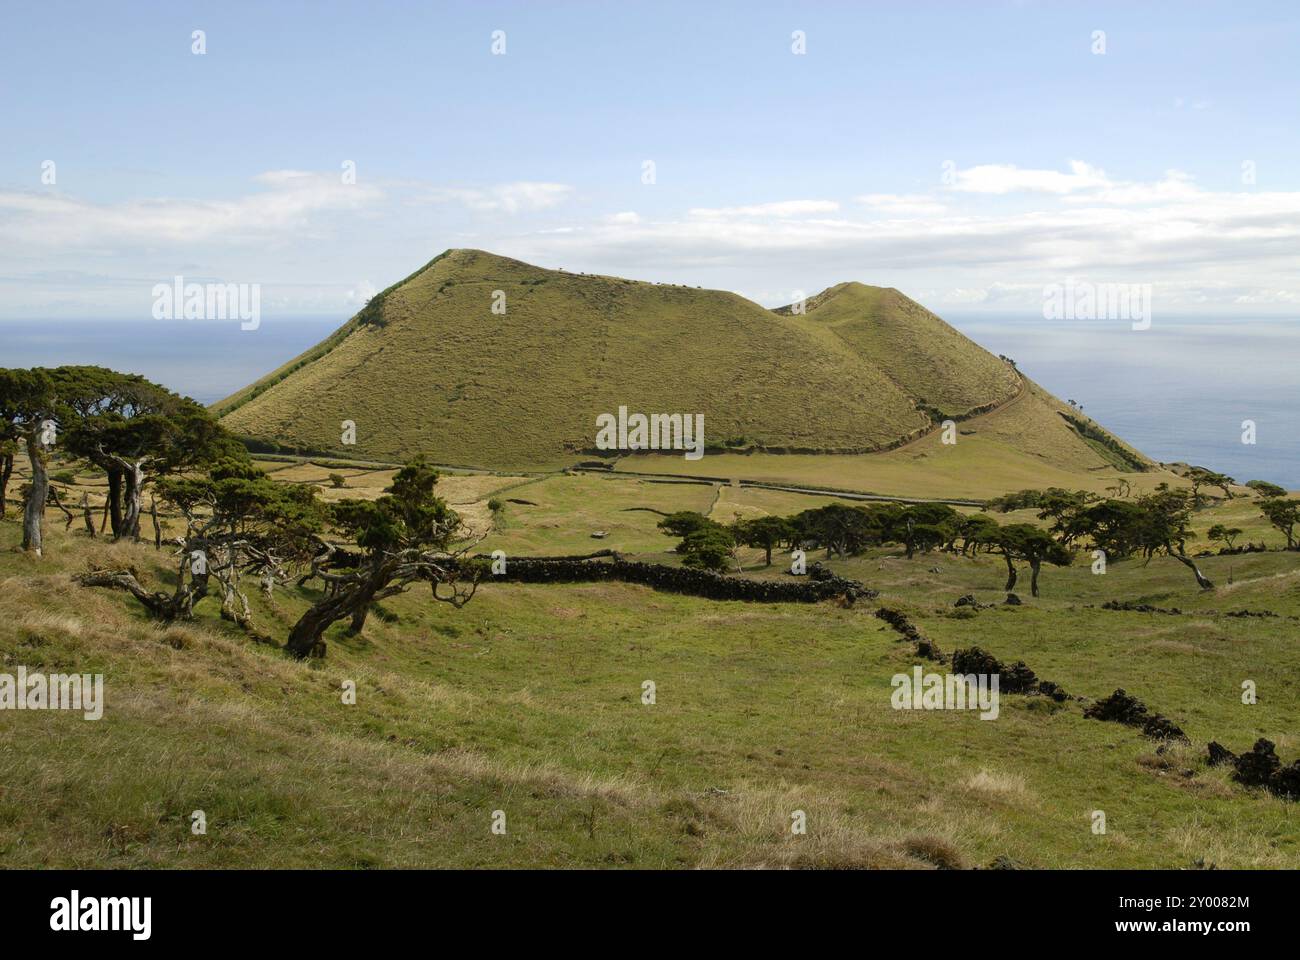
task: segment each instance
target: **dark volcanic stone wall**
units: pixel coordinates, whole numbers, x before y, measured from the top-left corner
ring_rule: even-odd
[[[808,576],[788,581],[752,579],[669,565],[613,559],[521,558],[508,559],[504,574],[484,577],[485,582],[562,583],[612,581],[635,583],[666,591],[694,595],[716,600],[736,600],[773,603],[794,602],[812,603],[843,597],[849,604],[860,598],[872,598],[878,594],[858,581],[842,578],[814,566]]]

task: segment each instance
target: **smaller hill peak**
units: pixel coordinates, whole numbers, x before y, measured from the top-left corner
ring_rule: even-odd
[[[824,305],[838,301],[859,301],[871,304],[908,299],[895,288],[874,286],[855,281],[846,281],[834,285],[804,300],[802,313],[810,314]],[[776,308],[772,308],[772,312],[783,315],[794,315],[796,305],[792,303]]]

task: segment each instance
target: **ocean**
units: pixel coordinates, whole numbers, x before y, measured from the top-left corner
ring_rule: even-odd
[[[1161,319],[1158,315],[1148,330],[1134,330],[1127,321],[1046,321],[1040,318],[1016,320],[944,316],[951,324],[992,352],[1013,358],[1021,371],[1061,398],[1078,401],[1090,417],[1155,459],[1166,462],[1184,461],[1224,472],[1241,482],[1259,478],[1300,490],[1300,424],[1296,364],[1300,354],[1300,319]],[[1243,443],[1243,421],[1255,422],[1255,444]]]
[[[1300,355],[1300,319],[1156,319],[1149,330],[1134,331],[1127,322],[996,319],[983,315],[945,315],[945,319],[988,350],[1014,358],[1020,370],[1063,399],[1077,400],[1092,418],[1159,461],[1187,461],[1223,471],[1241,481],[1261,479],[1300,489],[1300,418],[1297,414],[1296,360]],[[221,399],[314,344],[345,322],[343,317],[264,318],[258,331],[241,331],[237,322],[79,321],[0,321],[0,366],[14,367],[95,364],[140,374],[206,404]],[[1256,444],[1242,443],[1242,423],[1248,419],[1256,424]]]

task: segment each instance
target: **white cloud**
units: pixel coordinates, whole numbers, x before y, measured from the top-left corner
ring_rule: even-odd
[[[1129,205],[1151,204],[1179,200],[1189,200],[1206,195],[1195,184],[1190,174],[1174,169],[1167,171],[1162,179],[1153,183],[1109,183],[1100,189],[1083,194],[1063,198],[1068,202],[1075,203],[1098,202]]]
[[[526,232],[505,216],[475,217],[476,210],[499,214],[551,208],[573,194],[571,186],[524,181],[477,188],[439,188],[423,182],[342,185],[337,175],[274,170],[261,175],[244,195],[220,202],[153,198],[100,204],[59,193],[0,193],[0,312],[16,316],[140,309],[152,282],[180,273],[263,282],[268,303],[273,288],[285,290],[299,309],[350,311],[375,292],[372,282],[337,278],[373,277],[381,287],[447,246],[473,245],[546,266],[731,289],[812,292],[849,278],[934,296],[934,307],[1008,308],[1040,302],[1042,286],[1072,277],[1093,282],[1151,282],[1170,302],[1281,310],[1297,301],[1295,264],[1300,261],[1300,192],[1204,189],[1186,171],[1168,170],[1149,182],[1118,181],[1078,160],[1065,172],[996,165],[961,171],[958,188],[936,196],[923,193],[863,193],[844,206],[833,200],[789,200],[741,206],[551,218]],[[417,203],[450,203],[435,216]],[[1027,194],[997,199],[1002,190]]]
[[[362,280],[346,292],[346,301],[350,304],[359,305],[363,305],[375,296],[378,290],[369,280]]]
[[[1066,194],[1081,190],[1107,186],[1111,183],[1103,171],[1082,161],[1071,160],[1069,173],[1042,169],[1024,169],[1014,165],[988,164],[957,171],[951,189],[960,192],[987,194],[1004,194],[1020,192],[1033,192],[1057,194]]]
[[[511,213],[538,211],[555,206],[567,199],[573,192],[573,187],[561,183],[518,181],[481,188],[432,188],[426,195],[426,199],[435,202],[458,202],[475,211]]]
[[[123,245],[263,240],[270,236],[290,236],[310,228],[315,218],[331,212],[359,210],[383,196],[378,188],[361,184],[343,185],[339,176],[279,169],[253,178],[266,189],[231,200],[200,201],[163,198],[132,200],[115,203],[95,203],[57,192],[0,192],[0,239],[23,245],[45,245],[63,248],[119,248]]]
[[[1150,282],[1183,303],[1282,304],[1295,285],[1295,263],[1300,261],[1300,192],[1208,191],[1183,172],[1170,170],[1152,184],[1117,182],[1086,163],[1075,163],[1063,181],[1048,181],[1025,169],[999,180],[970,178],[965,182],[1001,189],[1016,183],[1052,187],[1053,198],[1032,208],[974,212],[955,206],[939,215],[927,210],[924,195],[866,194],[862,216],[790,218],[784,205],[765,205],[729,215],[689,210],[688,215],[632,224],[591,224],[567,236],[518,235],[502,240],[510,254],[534,262],[582,265],[590,271],[748,289],[787,286],[813,290],[847,279],[943,292],[940,302],[992,305],[1041,302],[1042,285],[1074,277],[1100,282]],[[906,205],[917,207],[913,217],[889,211]]]
[[[840,206],[837,201],[817,200],[791,200],[740,206],[717,208],[693,208],[688,212],[691,217],[706,219],[727,219],[741,217],[766,217],[791,218],[820,213],[832,213],[838,211]]]
[[[943,214],[947,209],[947,205],[926,194],[890,194],[874,193],[856,197],[857,202],[885,214],[900,216],[935,216]]]

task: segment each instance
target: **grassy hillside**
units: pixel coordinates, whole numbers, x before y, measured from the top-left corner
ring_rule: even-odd
[[[946,445],[939,430],[890,451],[863,455],[717,453],[693,462],[639,454],[619,460],[615,469],[622,472],[667,473],[821,487],[897,496],[944,498],[985,498],[1020,489],[1054,486],[1103,492],[1122,476],[1143,491],[1161,482],[1184,485],[1179,476],[1153,465],[1136,474],[1133,465],[1150,463],[1144,456],[1089,421],[1090,428],[1107,437],[1124,456],[1083,436],[1064,417],[1079,415],[1026,377],[1021,395],[994,410],[957,423],[956,443]]]
[[[801,325],[811,330],[827,332],[884,373],[910,395],[918,399],[942,418],[962,417],[1011,399],[1021,387],[1013,367],[993,356],[897,290],[852,282],[835,286],[809,301]],[[777,311],[799,319],[787,307]]]
[[[89,565],[134,566],[148,579],[167,583],[171,557],[145,546],[104,544],[63,530],[52,512],[47,557],[39,562],[15,551],[19,525],[0,521],[0,658],[6,667],[105,673],[107,710],[99,723],[64,713],[0,711],[0,866],[638,866],[983,866],[1002,855],[1033,867],[1300,867],[1300,806],[1238,786],[1202,759],[1209,738],[1240,751],[1266,735],[1288,763],[1300,750],[1292,617],[1300,616],[1300,582],[1293,553],[1206,559],[1219,590],[1203,596],[1176,562],[1118,563],[1098,577],[1085,565],[1044,571],[1042,599],[975,613],[951,606],[960,594],[1001,600],[1002,561],[876,551],[832,566],[877,588],[947,650],[978,643],[1006,660],[1019,658],[1072,693],[1097,698],[1121,685],[1185,727],[1194,744],[1162,752],[1130,727],[1084,719],[1077,705],[1004,694],[998,721],[958,712],[900,712],[890,708],[890,677],[917,662],[909,647],[872,615],[875,606],[724,604],[618,584],[543,586],[487,584],[463,611],[430,602],[421,590],[387,601],[358,638],[333,628],[326,660],[302,664],[246,639],[204,600],[193,624],[157,627],[126,596],[74,586],[68,575]],[[512,498],[484,549],[553,554],[593,544],[592,530],[608,531],[604,545],[670,561],[654,510],[707,509],[718,517],[811,505],[817,498],[739,489],[573,476],[457,479],[445,492],[468,508],[490,496]],[[316,591],[289,589],[251,597],[259,626],[281,636]],[[1180,616],[1102,611],[1104,599],[1135,600],[1188,611]],[[1198,529],[1243,509],[1235,500],[1198,514]],[[355,472],[347,480],[360,493],[379,486],[378,474]],[[1258,682],[1259,704],[1240,704],[1241,679]],[[808,835],[791,835],[790,814],[806,811]],[[1093,835],[1090,814],[1105,809],[1109,833]],[[192,811],[206,812],[207,835],[189,832]],[[490,832],[492,811],[506,811],[507,835]],[[1277,612],[1277,618],[1227,618],[1238,609]],[[643,680],[656,681],[656,704],[641,704]],[[311,480],[311,468],[288,467],[287,482]],[[749,552],[751,574],[780,576]],[[357,683],[357,704],[342,703],[343,682]]]
[[[424,452],[440,463],[508,469],[560,467],[574,463],[595,446],[595,418],[624,406],[641,413],[704,413],[707,442],[781,451],[852,453],[888,448],[931,430],[936,420],[1013,402],[1025,389],[1017,372],[896,291],[845,283],[812,300],[807,316],[767,310],[732,293],[550,271],[475,250],[451,250],[382,294],[326,341],[214,407],[235,433],[284,448],[393,461]],[[1051,420],[1046,437],[1069,438],[1075,432],[1063,421]],[[342,446],[340,424],[356,422],[356,446]],[[505,314],[492,312],[496,291],[504,294]],[[681,467],[683,456],[654,458]],[[1018,449],[1039,440],[1021,437]]]

